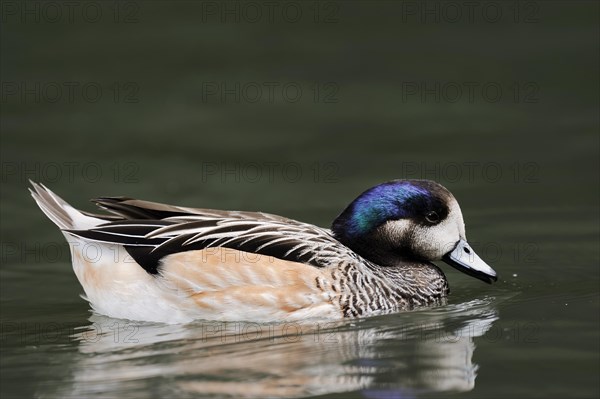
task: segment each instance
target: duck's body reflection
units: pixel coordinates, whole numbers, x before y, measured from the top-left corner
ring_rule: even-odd
[[[479,300],[432,310],[383,316],[351,322],[314,324],[198,323],[186,325],[165,325],[130,322],[93,315],[90,320],[93,324],[77,334],[75,338],[80,341],[80,353],[73,365],[72,385],[63,387],[58,394],[64,397],[106,396],[111,397],[146,397],[150,396],[263,398],[270,397],[298,397],[336,392],[362,391],[364,397],[409,397],[424,391],[468,391],[474,387],[477,367],[472,361],[475,346],[473,340],[490,329],[497,316],[491,300]]]

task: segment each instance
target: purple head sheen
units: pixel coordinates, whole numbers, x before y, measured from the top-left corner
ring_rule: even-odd
[[[427,188],[415,184],[409,181],[398,181],[381,184],[365,192],[355,200],[351,206],[349,218],[346,228],[351,235],[363,234],[373,228],[382,224],[388,220],[394,220],[406,218],[410,218],[413,214],[417,203],[427,202],[431,194]]]

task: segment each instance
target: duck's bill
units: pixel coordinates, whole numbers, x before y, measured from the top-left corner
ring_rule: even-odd
[[[497,275],[495,271],[480,258],[465,240],[461,239],[452,251],[443,256],[442,260],[462,272],[490,284],[495,281],[497,281]]]

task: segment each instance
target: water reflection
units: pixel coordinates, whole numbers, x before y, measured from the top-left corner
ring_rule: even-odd
[[[91,325],[83,327],[74,337],[79,343],[79,352],[72,363],[72,376],[69,386],[63,386],[57,394],[63,397],[105,396],[110,397],[146,397],[149,391],[159,395],[176,395],[180,397],[238,397],[249,398],[282,397],[288,398],[337,392],[360,391],[366,398],[397,397],[412,397],[422,392],[441,391],[468,391],[474,388],[478,366],[472,362],[475,345],[472,339],[486,333],[498,317],[491,298],[425,311],[376,317],[364,320],[339,323],[289,324],[221,323],[202,322],[186,325],[164,325],[132,322],[95,315],[90,318]]]

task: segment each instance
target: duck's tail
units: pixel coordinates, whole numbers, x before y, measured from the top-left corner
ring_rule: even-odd
[[[80,211],[71,206],[65,201],[42,184],[38,184],[30,180],[32,186],[29,190],[36,203],[49,219],[57,225],[62,230],[87,230],[105,222],[101,219],[85,215]]]

